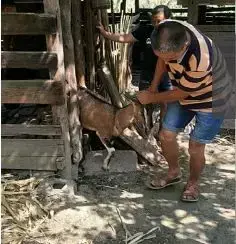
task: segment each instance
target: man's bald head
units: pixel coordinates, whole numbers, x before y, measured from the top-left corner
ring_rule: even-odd
[[[186,28],[181,24],[177,22],[171,21],[166,21],[158,26],[153,32],[151,36],[151,41],[153,49],[160,52],[177,52],[181,50],[185,46],[188,41]]]

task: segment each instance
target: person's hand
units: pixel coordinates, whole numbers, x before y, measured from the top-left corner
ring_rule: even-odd
[[[153,93],[157,92],[157,90],[156,85],[151,84],[149,88],[146,90]]]
[[[98,22],[98,26],[97,24],[96,28],[99,29],[100,33],[103,35],[104,35],[106,31],[104,27],[101,22]]]
[[[155,95],[154,93],[147,90],[146,91],[142,91],[137,94],[137,98],[141,104],[149,104],[153,102],[154,95]]]

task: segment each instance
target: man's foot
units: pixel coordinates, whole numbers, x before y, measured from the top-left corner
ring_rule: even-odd
[[[169,175],[165,178],[159,179],[153,179],[146,183],[146,186],[151,189],[157,190],[162,189],[166,187],[180,183],[182,180],[182,175],[180,172],[179,174],[175,174],[174,176]]]
[[[197,202],[199,200],[199,196],[200,192],[199,191],[199,187],[197,183],[188,182],[184,188],[184,190],[181,197],[181,200],[185,202]]]

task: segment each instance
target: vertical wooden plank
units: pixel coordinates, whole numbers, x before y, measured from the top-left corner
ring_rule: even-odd
[[[188,0],[188,22],[193,25],[197,25],[198,23],[198,1],[196,0]]]
[[[112,45],[110,40],[106,39],[105,40],[105,54],[106,60],[108,64],[108,66],[110,70],[114,80],[116,83],[116,84],[118,88],[118,84],[116,79],[115,78],[115,69],[113,60],[111,52],[112,52]],[[103,9],[102,11],[101,9],[101,15],[102,23],[105,29],[108,29],[109,24],[108,13],[107,15],[107,10]]]
[[[121,13],[123,10],[124,15],[126,12],[126,0],[123,0],[121,4]]]
[[[135,13],[138,13],[139,11],[139,0],[135,0]]]
[[[81,33],[81,0],[72,0],[72,31],[74,43],[75,63],[76,76],[78,85],[84,87],[86,86],[85,81],[85,62],[83,46],[83,41]]]
[[[198,23],[199,25],[203,25],[206,24],[206,16],[207,6],[205,5],[200,5],[198,10],[199,12]]]
[[[84,8],[85,6],[85,13],[86,19],[85,17],[86,36],[86,47],[88,51],[86,57],[87,55],[87,61],[86,66],[87,64],[88,80],[88,85],[89,89],[94,91],[95,89],[95,60],[94,53],[95,55],[94,38],[93,31],[95,27],[93,21],[93,12],[91,4],[91,0],[85,0],[84,3],[85,3]]]
[[[44,0],[44,7],[46,13],[55,14],[57,17],[57,34],[47,36],[47,43],[48,51],[56,51],[58,58],[58,66],[57,70],[51,70],[50,74],[54,80],[63,82],[64,86],[63,85],[64,91],[64,96],[67,101],[65,76],[64,58],[63,49],[62,34],[61,23],[59,3],[58,0]],[[68,119],[67,102],[61,106],[53,106],[52,108],[54,113],[59,119],[62,131],[62,138],[64,142],[65,158],[66,167],[62,172],[62,177],[67,179],[71,179],[72,171],[71,153],[70,140],[69,126]]]
[[[115,23],[114,8],[114,0],[111,0],[111,9],[112,23],[112,32],[115,33]]]
[[[63,43],[64,59],[65,71],[65,79],[68,84],[68,106],[69,126],[71,141],[73,161],[74,164],[78,165],[82,159],[82,130],[79,118],[79,110],[77,94],[77,84],[75,66],[74,45],[71,28],[71,11],[72,4],[71,0],[66,1],[64,0],[59,0],[60,9],[61,17],[62,35]]]

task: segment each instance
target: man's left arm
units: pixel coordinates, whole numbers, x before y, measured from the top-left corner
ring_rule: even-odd
[[[178,88],[175,88],[174,90],[158,93],[151,93],[147,91],[143,91],[139,93],[137,97],[139,101],[143,104],[158,103],[180,101],[184,99],[194,92],[198,91],[204,87],[212,81],[212,76],[211,71],[190,71],[188,72],[184,72],[178,84]]]
[[[184,91],[177,88],[176,89],[159,93],[157,92],[155,93],[147,91],[141,91],[137,96],[138,100],[143,104],[157,103],[172,102],[181,100],[187,97],[188,97],[189,93]]]

